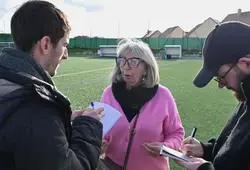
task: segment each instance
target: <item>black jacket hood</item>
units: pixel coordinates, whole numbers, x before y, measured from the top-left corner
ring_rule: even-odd
[[[6,118],[18,107],[24,102],[29,102],[34,94],[38,95],[43,99],[58,105],[58,107],[62,107],[62,109],[71,113],[70,103],[69,99],[60,92],[52,85],[31,75],[24,73],[18,73],[12,72],[1,67],[0,68],[0,111],[1,109],[0,116],[0,128]],[[71,118],[71,115],[66,116]]]

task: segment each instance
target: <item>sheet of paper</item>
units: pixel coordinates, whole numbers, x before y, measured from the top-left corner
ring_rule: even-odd
[[[111,106],[107,104],[100,102],[93,102],[94,104],[94,108],[96,109],[101,107],[104,108],[104,115],[101,119],[101,121],[103,125],[103,136],[106,135],[117,122],[122,116],[122,113],[121,113],[117,110]],[[92,108],[91,104],[89,107]]]
[[[170,148],[165,146],[162,146],[161,151],[161,153],[159,153],[163,156],[166,156],[171,158],[174,159],[182,161],[186,161],[187,162],[189,161],[189,157],[187,156],[183,153]]]

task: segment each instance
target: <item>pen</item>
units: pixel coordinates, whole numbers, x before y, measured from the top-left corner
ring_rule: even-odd
[[[91,105],[94,110],[94,104],[95,103],[91,102]]]
[[[91,102],[91,105],[94,110],[94,102]],[[104,113],[102,116],[102,119],[105,115]]]
[[[193,137],[194,138],[197,130],[196,126],[195,128],[194,126],[190,136],[192,140]],[[182,152],[185,154],[183,155],[187,155],[187,152],[186,151]]]
[[[196,133],[197,129],[198,128],[194,127],[191,134],[191,138],[194,138]]]

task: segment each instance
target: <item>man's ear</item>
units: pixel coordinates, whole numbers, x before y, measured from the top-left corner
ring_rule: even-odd
[[[238,67],[245,72],[250,74],[250,58],[246,57],[241,57],[243,58],[240,58],[237,64]]]
[[[46,36],[44,36],[40,41],[40,48],[43,55],[48,55],[51,49],[52,44],[51,43],[50,37]]]

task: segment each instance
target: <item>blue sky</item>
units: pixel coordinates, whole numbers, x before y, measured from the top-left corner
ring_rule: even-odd
[[[230,13],[235,13],[240,7],[244,13],[244,11],[250,11],[250,0],[244,0],[231,1],[225,0],[211,0],[207,1],[195,0],[147,0],[149,1],[143,0],[49,0],[65,12],[71,22],[72,28],[71,37],[79,35],[110,37],[140,37],[144,35],[149,27],[150,30],[159,30],[162,32],[169,27],[178,25],[179,26],[186,31],[190,31],[195,26],[210,17],[221,21]],[[10,19],[14,12],[16,7],[27,0],[0,0],[0,32],[10,32]]]

